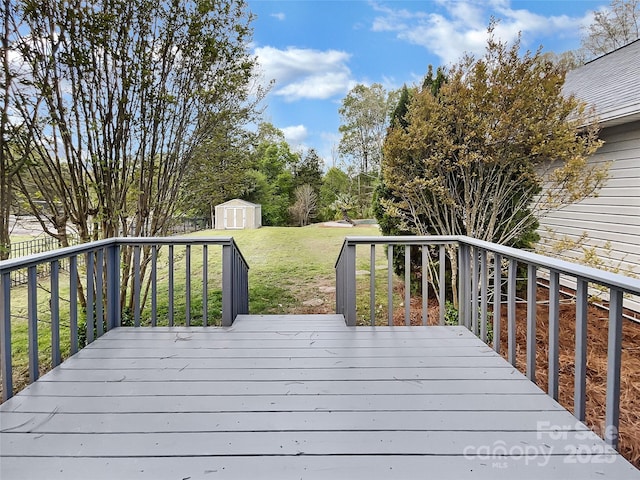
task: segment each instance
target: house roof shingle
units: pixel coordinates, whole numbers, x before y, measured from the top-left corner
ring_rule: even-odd
[[[607,54],[597,58],[586,64],[567,73],[563,92],[567,95],[573,94],[594,108],[601,127],[612,126],[630,122],[640,120],[640,39]]]

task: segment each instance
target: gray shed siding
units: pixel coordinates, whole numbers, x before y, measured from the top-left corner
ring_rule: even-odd
[[[542,220],[539,231],[543,246],[551,241],[547,228],[551,229],[557,238],[566,237],[576,241],[585,231],[588,236],[584,247],[593,248],[609,268],[620,268],[620,273],[640,275],[640,121],[603,129],[600,136],[606,143],[590,160],[591,165],[610,162],[609,178],[597,197],[588,199],[552,213]],[[563,252],[566,259],[582,262],[585,254],[581,249]],[[626,306],[640,313],[640,298],[635,297],[626,301]]]

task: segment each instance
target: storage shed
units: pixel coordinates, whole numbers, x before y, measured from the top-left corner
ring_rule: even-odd
[[[261,205],[249,202],[239,199],[233,199],[215,206],[215,229],[221,230],[228,229],[248,229],[259,228],[262,226],[261,217]]]

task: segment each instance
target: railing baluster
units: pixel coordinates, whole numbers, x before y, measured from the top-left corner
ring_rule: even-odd
[[[156,244],[151,247],[151,315],[151,326],[154,327],[157,325],[157,257],[158,253]]]
[[[347,271],[346,280],[346,310],[347,326],[356,326],[356,277],[355,273],[356,265],[356,244],[347,244],[345,251],[345,258]]]
[[[471,319],[472,331],[475,335],[479,335],[478,320],[479,313],[478,296],[478,280],[479,276],[478,259],[478,249],[475,247],[471,247],[471,275],[472,273],[471,282]]]
[[[2,400],[5,401],[13,396],[12,360],[11,337],[11,273],[3,273],[0,277],[0,331],[2,335],[0,343],[0,373],[2,376]]]
[[[38,328],[37,323],[38,319],[37,304],[37,266],[30,266],[27,271],[28,291],[27,307],[28,313],[28,338],[29,372],[29,378],[31,383],[35,382],[39,377],[38,341]]]
[[[55,260],[50,263],[50,287],[51,291],[50,295],[51,335],[51,348],[52,356],[51,361],[52,369],[61,363],[60,340],[59,288],[59,273],[60,265],[58,260]]]
[[[370,249],[370,284],[369,288],[370,292],[370,316],[371,326],[375,326],[375,273],[376,251],[375,244],[371,244]]]
[[[86,343],[88,344],[93,342],[94,338],[94,307],[95,309],[94,300],[94,252],[92,251],[86,254],[86,270],[87,268],[86,277],[87,290],[86,299],[86,320],[85,324],[86,328]]]
[[[527,325],[526,348],[526,372],[528,379],[535,383],[536,373],[536,350],[537,352],[536,335],[537,305],[537,269],[535,265],[529,263],[527,271]]]
[[[548,394],[557,401],[559,393],[559,291],[560,287],[559,278],[559,272],[550,270],[549,293],[549,349],[548,368],[549,372],[548,379]]]
[[[480,252],[480,279],[481,283],[480,287],[481,291],[480,298],[480,337],[483,342],[487,343],[487,321],[488,299],[487,301],[488,293],[488,284],[487,251],[483,249]]]
[[[202,258],[203,256],[202,265],[203,274],[202,307],[202,325],[206,327],[208,324],[208,246],[204,243],[203,248]]]
[[[428,283],[430,271],[428,262],[429,260],[429,253],[427,245],[421,245],[421,284],[422,306],[422,323],[425,327],[428,323]]]
[[[133,248],[133,303],[134,327],[140,327],[141,314],[140,310],[141,284],[141,266],[140,261],[141,253],[141,249],[139,245],[135,245]]]
[[[173,245],[169,245],[168,252],[169,259],[168,260],[168,322],[169,326],[174,326],[174,250]]]
[[[517,362],[516,361],[516,289],[517,261],[514,259],[509,259],[507,294],[507,308],[508,340],[508,361],[515,367]]]
[[[467,267],[467,261],[469,254],[469,249],[468,245],[461,243],[458,248],[458,295],[458,308],[459,312],[458,324],[463,325],[469,328],[467,324],[468,300],[466,288],[469,273]]]
[[[587,352],[587,323],[588,315],[587,304],[588,282],[582,279],[578,279],[577,283],[576,298],[576,323],[575,346],[575,367],[574,390],[574,414],[578,420],[584,421],[586,416],[586,374]]]
[[[344,307],[344,278],[345,274],[344,269],[344,259],[341,253],[337,261],[335,266],[336,284],[336,313],[344,315],[345,314]]]
[[[410,245],[405,245],[405,267],[404,284],[405,294],[404,298],[405,306],[405,325],[410,326],[410,291],[411,287],[410,280],[411,267],[410,256]]]
[[[445,262],[446,264],[445,250],[444,245],[439,245],[439,283],[440,287],[439,292],[439,324],[444,326],[445,319],[445,315],[446,303],[445,299],[446,291],[446,276],[445,272],[446,268]]]
[[[222,326],[228,327],[232,325],[233,319],[233,298],[231,290],[231,286],[233,285],[233,266],[232,245],[225,244],[222,248]],[[347,314],[344,318],[348,321]]]
[[[185,322],[186,326],[191,326],[191,246],[186,244],[186,251],[185,266],[186,270],[185,275]]]
[[[73,355],[77,353],[79,345],[78,344],[79,340],[78,335],[78,280],[77,255],[72,255],[69,260],[69,287],[70,291],[69,295],[70,309],[70,354]]]
[[[106,287],[107,301],[107,330],[121,326],[120,290],[120,274],[121,270],[120,247],[116,242],[107,248],[106,253],[106,269],[107,267],[106,275],[107,283]]]
[[[493,349],[499,354],[501,350],[500,340],[501,342],[501,303],[502,299],[501,295],[501,256],[498,254],[494,254],[494,291],[493,314]]]
[[[391,326],[393,325],[393,245],[388,243],[387,247],[388,259],[387,257],[388,269],[387,294],[388,325]]]
[[[104,260],[104,249],[100,248],[97,252],[96,269],[96,325],[97,337],[104,335],[104,292],[103,288]]]
[[[619,432],[620,381],[621,365],[622,329],[622,323],[623,291],[617,288],[610,288],[608,341],[607,360],[606,412],[605,413],[605,428],[604,441],[614,448],[618,448]]]
[[[466,254],[464,258],[464,266],[465,280],[464,284],[465,298],[465,308],[464,325],[471,331],[472,325],[472,319],[471,290],[472,282],[471,259],[471,248],[468,246]]]

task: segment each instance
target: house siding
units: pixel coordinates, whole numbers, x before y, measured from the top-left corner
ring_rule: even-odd
[[[640,121],[603,129],[599,135],[606,143],[589,160],[590,165],[601,165],[610,161],[609,178],[597,197],[589,198],[548,215],[540,221],[541,246],[545,249],[554,240],[547,229],[552,230],[555,239],[565,237],[571,240],[578,240],[584,232],[589,236],[583,246],[594,249],[607,268],[620,269],[620,273],[640,276]],[[580,262],[584,261],[584,253],[580,248],[562,252],[565,259]],[[640,313],[640,297],[625,299],[625,305]]]

